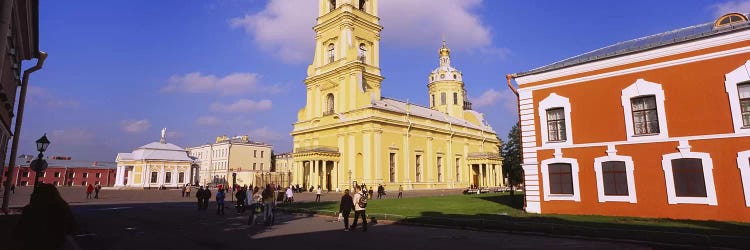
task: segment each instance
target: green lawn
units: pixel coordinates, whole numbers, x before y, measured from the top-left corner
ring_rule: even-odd
[[[732,235],[732,237],[748,237],[750,230],[750,224],[734,222],[702,221],[621,217],[589,215],[543,215],[527,214],[521,210],[522,204],[522,195],[512,197],[507,194],[490,193],[478,195],[451,195],[432,197],[422,197],[398,199],[370,200],[367,207],[368,217],[417,223],[465,227],[543,232],[547,233],[582,234],[593,236],[610,236],[620,234],[623,238],[654,239],[654,232],[661,233],[666,237],[689,238],[695,235],[706,237],[717,235]],[[322,202],[320,203],[297,203],[285,208],[294,211],[312,211],[317,213],[333,215],[338,211],[339,202]]]

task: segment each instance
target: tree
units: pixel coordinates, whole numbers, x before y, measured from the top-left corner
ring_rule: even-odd
[[[508,135],[508,139],[503,146],[501,153],[504,159],[502,165],[503,176],[507,177],[511,188],[511,193],[513,196],[514,192],[513,187],[517,184],[522,182],[522,176],[523,170],[521,164],[521,146],[519,128],[517,123],[511,129]]]

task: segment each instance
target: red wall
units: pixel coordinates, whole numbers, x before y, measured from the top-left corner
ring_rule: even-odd
[[[85,167],[71,167],[67,168],[63,167],[49,167],[46,171],[46,177],[40,177],[40,181],[50,184],[57,182],[59,186],[81,186],[85,183],[95,185],[98,180],[102,186],[114,186],[116,171],[117,169]],[[34,185],[35,172],[28,167],[25,166],[21,167],[16,167],[13,174],[16,186],[23,186],[23,184],[30,186]],[[60,177],[54,177],[56,172],[60,172]],[[28,177],[24,177],[24,172],[28,172]],[[88,177],[84,178],[82,174],[87,173]],[[7,172],[8,167],[5,167],[3,173]],[[69,178],[70,173],[74,174],[73,178]],[[100,173],[100,177],[96,178],[96,173]],[[5,176],[3,176],[3,184],[5,181]]]
[[[645,143],[617,143],[628,141],[621,98],[622,90],[640,79],[661,84],[665,94],[665,108],[669,137],[724,135],[734,135],[730,106],[724,83],[726,74],[743,65],[750,59],[750,52],[701,61],[542,89],[533,90],[534,114],[537,148],[542,146],[541,129],[539,121],[539,102],[553,93],[569,98],[571,106],[572,137],[574,145],[589,143],[598,145],[570,148],[561,145],[563,157],[577,159],[579,166],[580,201],[544,201],[542,174],[538,174],[542,213],[584,214],[712,220],[725,220],[750,222],[750,208],[746,206],[740,171],[737,166],[737,153],[750,149],[750,136],[737,136],[733,138],[705,139],[688,139],[692,152],[709,153],[714,164],[712,174],[714,178],[718,206],[695,204],[668,204],[665,177],[661,162],[663,155],[677,152],[678,141],[668,141]],[[606,156],[607,143],[615,144],[618,155],[631,156],[633,160],[637,203],[619,202],[599,202],[594,169],[594,158]],[[681,58],[749,46],[748,41],[656,59],[521,85],[522,90],[527,87],[669,61]],[[537,150],[537,162],[553,158],[554,149]]]

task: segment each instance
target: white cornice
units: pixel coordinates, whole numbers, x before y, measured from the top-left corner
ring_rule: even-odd
[[[714,47],[750,40],[750,30],[736,32],[717,36],[705,39],[701,39],[694,41],[645,51],[633,54],[592,62],[570,67],[567,67],[551,71],[519,77],[515,79],[518,84],[521,85],[548,80],[588,72],[614,67],[640,62],[653,59],[675,55],[708,48]]]

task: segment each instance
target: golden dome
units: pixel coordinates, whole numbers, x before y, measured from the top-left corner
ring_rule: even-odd
[[[443,40],[443,44],[440,50],[439,49],[440,56],[449,56],[450,52],[450,49],[447,47],[446,42],[447,41]]]

